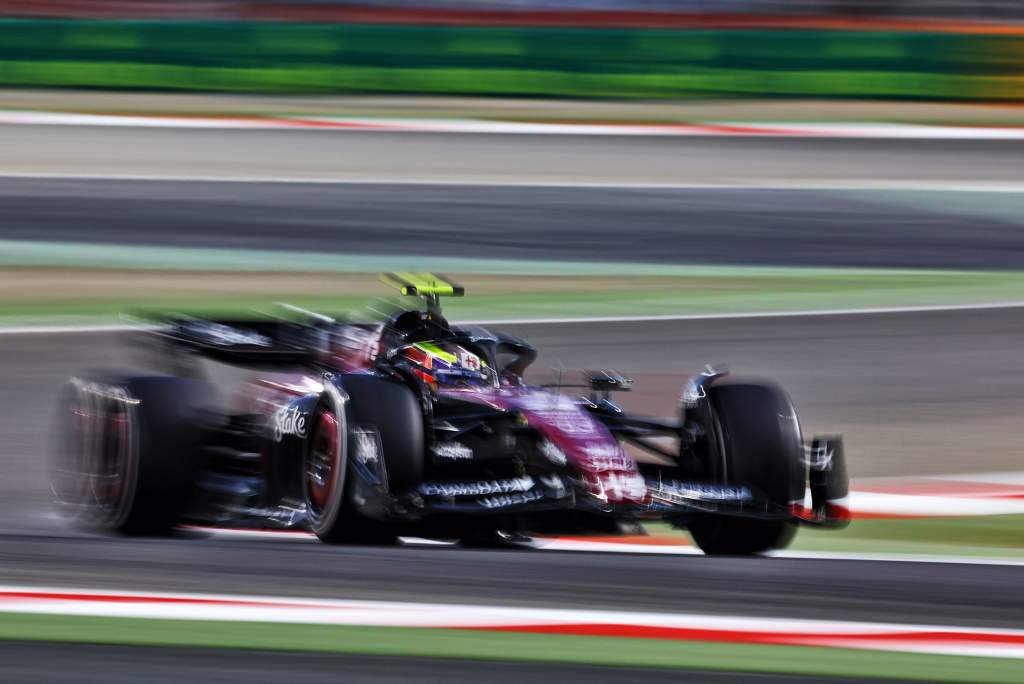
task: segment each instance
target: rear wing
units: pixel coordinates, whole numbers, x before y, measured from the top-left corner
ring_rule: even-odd
[[[413,296],[421,296],[426,300],[428,317],[434,318],[441,317],[440,296],[465,296],[464,288],[436,274],[428,273],[396,272],[395,273],[382,273],[379,277],[383,282],[396,288],[404,295]]]
[[[380,273],[380,280],[398,289],[404,295],[429,297],[446,296],[464,296],[465,292],[464,288],[435,274],[429,273],[419,273],[402,272],[398,273]]]

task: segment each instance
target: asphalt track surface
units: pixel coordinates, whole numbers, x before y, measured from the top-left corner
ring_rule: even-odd
[[[408,658],[352,655],[332,655],[311,653],[259,652],[218,649],[108,646],[104,645],[27,642],[0,642],[0,673],[6,682],[39,682],[58,681],[70,684],[102,682],[106,684],[134,683],[140,680],[139,662],[146,663],[145,680],[150,684],[176,684],[187,681],[208,682],[238,681],[251,682],[287,682],[291,684],[370,682],[377,684],[403,684],[413,681],[425,684],[447,684],[453,681],[478,681],[493,684],[519,684],[525,681],[556,681],[571,684],[635,681],[674,683],[681,681],[732,684],[743,681],[758,684],[842,684],[865,680],[809,676],[719,672],[653,668],[640,670],[615,667],[519,662],[502,662],[413,657]]]
[[[7,438],[0,449],[3,461],[0,582],[181,591],[242,592],[382,599],[545,605],[1024,627],[1024,593],[1004,590],[1024,581],[1024,567],[783,559],[743,559],[427,548],[334,548],[312,543],[184,538],[168,540],[97,539],[69,531],[47,515],[45,440],[58,383],[77,368],[121,366],[132,351],[104,334],[60,336],[17,335],[0,338],[5,385],[0,426]],[[737,373],[771,373],[788,387],[801,410],[805,431],[844,430],[856,475],[978,468],[981,461],[992,469],[1006,469],[1012,458],[1023,393],[1018,354],[1024,340],[1024,317],[1012,310],[934,313],[705,321],[637,325],[511,326],[545,350],[540,367],[568,357],[581,366],[616,364],[648,387],[626,402],[670,412],[679,382],[664,367],[694,368],[694,359],[731,360]],[[990,431],[994,422],[1004,421],[1008,430],[990,453],[966,452],[960,434],[975,440]],[[953,444],[952,461],[935,464],[932,445]]]
[[[496,187],[458,185],[262,183],[0,178],[0,239],[427,256],[649,263],[1015,269],[1024,264],[1024,201],[1017,195],[882,190],[707,188]]]
[[[390,133],[328,130],[238,130],[57,126],[0,126],[0,173],[41,173],[268,178],[460,180],[474,182],[718,183],[737,184],[907,181],[1017,183],[1024,180],[1020,159],[1024,141],[927,140],[744,137],[738,138]]]

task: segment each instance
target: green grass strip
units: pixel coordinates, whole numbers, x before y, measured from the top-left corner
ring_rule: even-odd
[[[796,550],[817,551],[894,553],[1000,558],[1024,558],[1024,515],[996,515],[944,518],[886,519],[855,520],[848,528],[840,531],[805,528],[798,533],[792,548]]]
[[[446,311],[456,320],[714,314],[987,304],[1024,302],[1024,272],[768,267],[731,267],[585,262],[562,262],[259,251],[0,241],[0,266],[73,269],[88,279],[87,269],[120,269],[227,273],[233,278],[259,279],[263,273],[366,273],[367,282],[375,282],[374,271],[433,271],[452,275],[497,274],[509,275],[508,288],[479,295],[470,286],[466,297],[446,301]],[[0,325],[110,321],[125,310],[184,310],[201,314],[228,313],[265,309],[280,298],[306,308],[337,314],[364,307],[368,298],[339,292],[335,295],[291,293],[284,298],[267,285],[265,293],[219,294],[194,289],[174,291],[170,280],[165,292],[138,295],[128,288],[87,296],[65,290],[63,295],[0,298]],[[551,276],[542,289],[530,285],[531,276]],[[381,296],[392,294],[381,285]],[[573,280],[589,276],[590,283]]]
[[[832,277],[808,277],[765,279],[730,278],[680,279],[676,287],[615,292],[576,289],[570,281],[549,291],[477,295],[445,301],[445,310],[452,320],[515,320],[542,318],[733,314],[838,310],[897,307],[998,304],[1024,302],[1024,275],[1006,274],[892,277],[881,275],[861,278],[839,275]],[[156,311],[174,310],[207,315],[245,313],[270,310],[274,301],[284,300],[307,309],[338,314],[360,310],[373,298],[365,296],[335,295],[277,295],[269,291],[262,296],[238,295],[174,294],[136,298],[129,294],[111,298],[80,298],[72,296],[23,302],[0,303],[0,325],[69,322],[112,322],[121,313],[141,310]]]
[[[704,642],[506,633],[460,630],[257,623],[29,615],[0,613],[0,639],[63,641],[133,645],[184,646],[338,653],[570,663],[640,667],[684,668],[771,673],[781,673],[995,684],[1020,682],[1024,664],[1011,659],[906,654],[846,649],[725,644]]]

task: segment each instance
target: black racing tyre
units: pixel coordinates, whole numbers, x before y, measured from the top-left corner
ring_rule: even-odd
[[[803,500],[807,479],[806,463],[802,453],[802,438],[796,412],[787,395],[775,384],[729,380],[713,384],[708,391],[711,408],[713,442],[718,442],[717,481],[730,486],[748,486],[780,511],[784,511],[792,504]],[[688,527],[696,545],[708,555],[747,555],[786,547],[795,535],[795,523],[789,520],[759,520],[739,517],[709,516],[693,520]]]
[[[205,431],[202,413],[210,395],[209,386],[200,381],[175,377],[90,374],[71,379],[63,392],[57,428],[59,439],[51,488],[60,507],[81,526],[132,535],[164,535],[173,529],[191,496],[198,465],[197,454]]]
[[[421,482],[424,456],[424,421],[420,406],[413,392],[405,385],[392,380],[370,375],[349,375],[342,382],[347,398],[341,399],[330,392],[326,392],[313,422],[313,429],[307,448],[306,465],[303,481],[311,530],[323,541],[330,543],[377,544],[394,543],[397,531],[394,525],[360,514],[353,500],[354,481],[349,463],[343,463],[354,450],[353,427],[374,431],[378,437],[389,489],[393,492],[399,492]],[[329,480],[315,469],[326,460],[331,461],[330,485],[325,492],[318,485]],[[346,440],[345,457],[341,458],[341,438]],[[338,401],[345,403],[345,410],[338,409]],[[333,430],[339,430],[337,438],[330,436]]]
[[[389,489],[396,493],[417,485],[422,481],[424,462],[424,426],[423,413],[417,397],[409,387],[397,381],[370,375],[352,375],[344,377],[344,387],[350,398],[350,411],[354,423],[362,428],[373,429],[379,434]]]

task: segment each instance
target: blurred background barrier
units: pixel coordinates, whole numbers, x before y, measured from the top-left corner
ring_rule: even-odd
[[[0,19],[0,86],[67,87],[292,93],[408,93],[628,98],[673,98],[738,96],[996,100],[1024,100],[1024,29],[1010,24],[960,30],[766,29],[678,29],[530,26],[451,26],[398,23],[294,23],[259,21],[20,19]],[[213,11],[234,3],[181,3]],[[17,3],[17,5],[87,6],[93,3]],[[166,3],[120,3],[122,7],[162,6]]]
[[[10,16],[71,17],[84,18],[173,18],[273,19],[295,21],[344,21],[381,19],[389,22],[405,17],[412,20],[473,21],[568,22],[575,23],[643,21],[645,14],[648,20],[690,22],[733,19],[740,22],[760,17],[857,18],[935,18],[991,20],[1024,18],[1024,5],[1018,0],[20,0],[0,3],[0,14]]]

